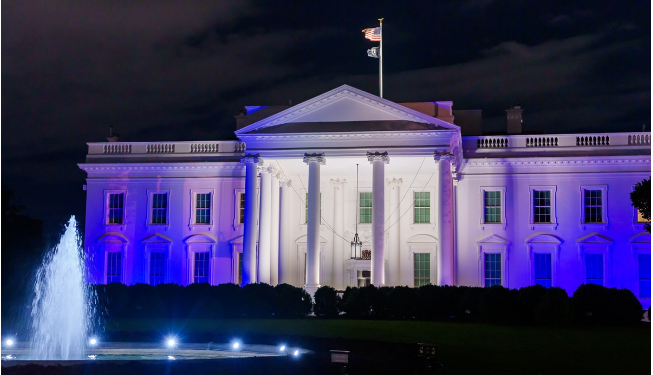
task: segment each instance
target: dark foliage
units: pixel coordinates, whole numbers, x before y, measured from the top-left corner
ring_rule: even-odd
[[[271,317],[275,310],[277,304],[275,300],[276,294],[273,286],[262,283],[258,284],[248,284],[242,287],[244,313],[246,317],[258,318],[265,317]]]
[[[281,284],[274,287],[276,294],[276,304],[275,315],[281,317],[289,317],[287,318],[304,316],[310,313],[312,308],[312,300],[310,295],[306,291],[301,288],[286,284]]]
[[[392,318],[399,319],[413,319],[416,315],[416,298],[415,289],[405,286],[398,286],[391,289],[388,296],[389,310]]]
[[[491,323],[504,323],[515,322],[516,308],[516,302],[518,291],[505,288],[501,286],[494,286],[492,287],[486,288],[485,287],[480,299],[479,308],[482,320]]]
[[[338,295],[335,289],[329,286],[321,286],[316,292],[314,296],[315,302],[314,309],[314,313],[318,316],[322,316],[330,318],[338,316],[341,302],[341,298]]]
[[[579,324],[596,325],[626,325],[637,324],[641,319],[643,310],[640,302],[630,290],[625,289],[607,288],[599,285],[589,284],[583,284],[574,293],[572,297],[573,315],[574,322]]]
[[[571,323],[572,313],[571,304],[567,293],[564,289],[556,287],[546,289],[535,311],[534,320],[537,324],[562,326]]]
[[[649,222],[644,225],[646,231],[650,233],[651,231],[651,181],[650,176],[649,179],[646,179],[636,184],[633,192],[630,193],[630,196],[632,204],[642,215]]]
[[[530,286],[519,289],[516,302],[516,315],[517,321],[521,323],[530,324],[534,322],[535,312],[539,305],[547,289],[540,285],[533,285],[535,286]]]

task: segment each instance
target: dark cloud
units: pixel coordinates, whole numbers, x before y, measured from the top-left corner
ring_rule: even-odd
[[[82,216],[84,196],[79,192],[85,175],[74,165],[84,160],[86,142],[104,140],[111,124],[128,141],[215,139],[233,138],[234,116],[243,105],[295,104],[345,83],[376,94],[378,90],[377,61],[366,57],[365,50],[375,44],[363,39],[361,29],[376,25],[378,16],[384,16],[385,97],[397,101],[453,100],[455,109],[483,109],[488,129],[497,129],[503,125],[503,110],[516,102],[525,107],[525,128],[549,132],[633,130],[650,123],[650,2],[639,1],[626,3],[546,1],[526,2],[480,0],[424,2],[413,5],[368,1],[303,2],[152,0],[122,1],[25,0],[2,3],[2,178],[35,216],[43,217],[71,210]]]

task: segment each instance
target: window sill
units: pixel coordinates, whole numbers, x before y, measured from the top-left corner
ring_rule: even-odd
[[[104,225],[107,230],[115,230],[124,231],[125,225],[126,224],[107,224],[105,223]]]
[[[581,223],[580,226],[581,229],[584,230],[588,229],[591,230],[601,229],[606,230],[608,229],[608,223]]]
[[[530,230],[534,230],[547,229],[556,230],[558,226],[558,223],[531,223],[529,224]]]
[[[641,232],[645,231],[644,226],[646,224],[650,224],[647,222],[637,222],[633,223],[633,229],[636,231]]]
[[[150,230],[159,230],[164,229],[162,230],[168,231],[169,229],[169,224],[154,224],[148,223],[150,224],[146,224],[147,229]]]
[[[190,224],[189,226],[189,230],[194,231],[211,231],[213,226],[213,225],[212,223],[210,224]]]
[[[505,223],[481,223],[480,226],[481,230],[485,230],[487,226],[489,228],[487,229],[494,228],[492,229],[501,228],[502,230],[506,230],[507,224]]]

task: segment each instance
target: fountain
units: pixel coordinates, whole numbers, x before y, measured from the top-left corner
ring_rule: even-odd
[[[71,365],[99,360],[109,361],[136,361],[152,360],[157,361],[184,360],[213,360],[223,358],[277,357],[286,355],[286,347],[280,352],[277,347],[269,345],[241,345],[234,349],[230,343],[209,345],[197,343],[180,344],[176,340],[170,343],[171,338],[167,339],[168,347],[162,347],[161,343],[101,343],[95,338],[91,338],[92,323],[95,316],[96,297],[91,288],[85,281],[86,272],[81,238],[77,231],[77,222],[72,215],[59,242],[45,257],[36,275],[34,286],[35,297],[32,303],[31,318],[31,336],[29,342],[14,342],[13,338],[5,340],[2,345],[2,367],[8,367],[36,363],[44,365],[53,363]],[[294,355],[310,352],[299,348],[292,348]]]
[[[81,239],[77,232],[77,223],[73,215],[69,221],[58,245],[45,258],[37,274],[35,282],[35,298],[32,304],[32,325],[33,333],[30,343],[31,359],[42,360],[61,360],[84,359],[86,342],[90,327],[90,318],[93,314],[93,305],[90,298],[89,288],[85,282],[85,269],[81,243]]]

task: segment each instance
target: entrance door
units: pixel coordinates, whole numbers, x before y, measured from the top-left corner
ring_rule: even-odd
[[[371,271],[369,270],[358,270],[357,273],[357,286],[360,287],[369,286],[371,283]]]

